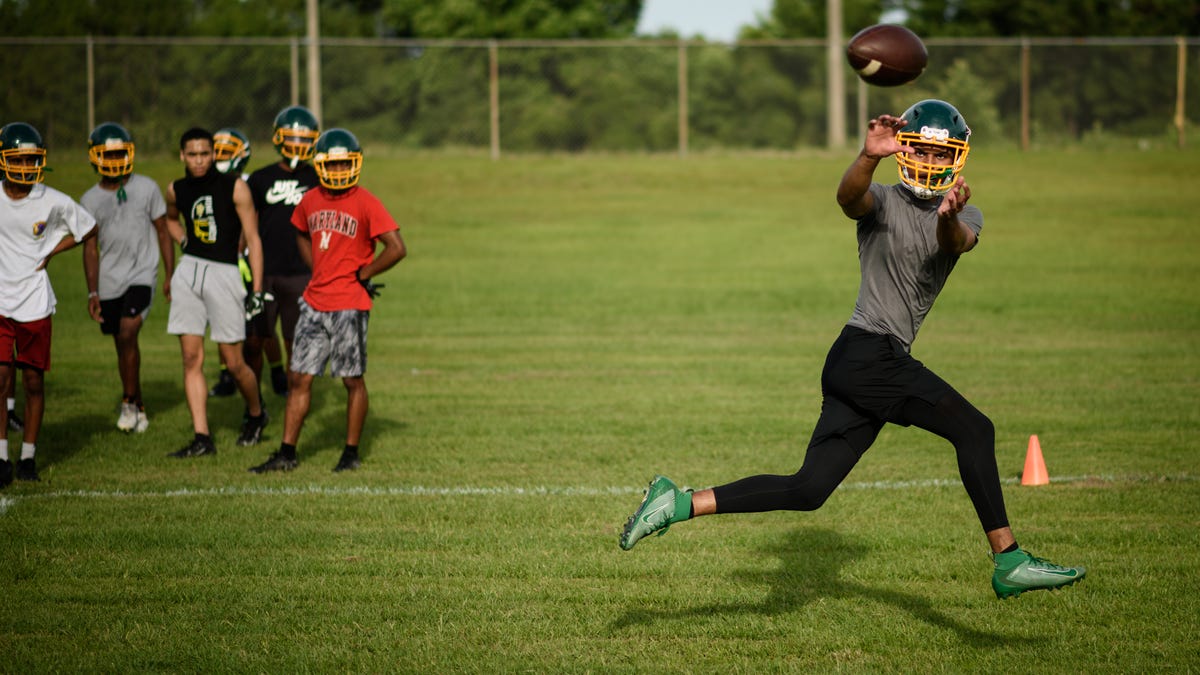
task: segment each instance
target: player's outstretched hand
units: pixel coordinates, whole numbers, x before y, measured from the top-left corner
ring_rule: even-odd
[[[245,320],[249,321],[264,311],[266,302],[273,301],[274,297],[271,293],[256,291],[247,295],[244,302],[245,316]]]
[[[942,201],[938,208],[938,215],[948,215],[960,213],[967,203],[971,195],[971,190],[963,178],[959,177],[952,188],[946,192]]]
[[[863,150],[866,155],[875,159],[880,159],[901,152],[911,152],[913,148],[900,144],[896,139],[896,133],[908,123],[904,118],[887,115],[882,115],[869,121]]]

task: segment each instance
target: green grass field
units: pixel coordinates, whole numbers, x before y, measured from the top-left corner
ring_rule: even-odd
[[[37,484],[17,483],[0,493],[0,671],[179,672],[500,672],[1200,672],[1200,248],[1196,234],[1198,152],[995,152],[978,148],[966,173],[986,218],[982,244],[962,259],[913,352],[993,418],[1010,517],[1022,545],[1057,562],[1090,566],[1086,581],[1067,590],[999,602],[989,588],[990,559],[947,443],[917,430],[889,426],[840,491],[819,512],[720,516],[682,525],[625,553],[616,546],[619,529],[656,471],[698,487],[753,474],[794,472],[819,411],[819,373],[827,348],[850,314],[858,285],[854,231],[833,203],[834,186],[852,155],[659,157],[367,157],[365,182],[399,218],[411,256],[389,274],[370,326],[370,412],[361,471],[334,476],[344,428],[344,395],[337,380],[318,380],[296,471],[281,476],[246,473],[278,444],[284,401],[268,393],[273,420],[262,446],[235,447],[241,400],[213,400],[209,411],[220,454],[189,462],[164,457],[190,438],[177,340],[165,334],[166,304],[157,304],[141,337],[149,432],[130,437],[114,429],[120,393],[112,344],[88,318],[78,249],[50,265],[59,300]],[[51,182],[78,197],[93,179],[83,157],[53,151]],[[1053,484],[1023,488],[1017,482],[1030,434],[1038,434]],[[144,161],[138,168],[163,183],[182,171],[176,161]],[[215,347],[205,370],[216,374]]]

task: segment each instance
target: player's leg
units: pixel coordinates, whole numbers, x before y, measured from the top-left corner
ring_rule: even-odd
[[[324,372],[332,349],[332,336],[326,324],[328,314],[315,311],[305,303],[296,330],[295,350],[291,359],[282,438],[280,446],[265,462],[248,470],[254,473],[264,473],[274,471],[289,471],[299,466],[296,445],[311,403],[311,388],[314,377]]]
[[[246,404],[246,411],[237,444],[241,446],[255,445],[259,442],[268,420],[266,412],[262,405],[262,400],[258,382],[249,366],[242,359],[243,348],[241,343],[220,343],[218,347],[225,359],[230,372]]]
[[[1028,590],[1051,589],[1073,584],[1086,576],[1086,568],[1061,566],[1033,556],[1018,546],[1008,521],[995,456],[994,427],[991,421],[957,392],[951,389],[934,404],[915,397],[904,404],[902,412],[907,422],[947,439],[955,448],[961,480],[973,504],[992,549],[995,568],[992,580],[994,592],[1001,598],[1017,596]]]
[[[357,469],[360,465],[359,445],[368,410],[368,393],[364,378],[367,361],[367,332],[370,312],[353,310],[332,313],[333,348],[330,363],[331,375],[342,378],[347,394],[347,422],[346,443],[342,454],[334,468],[334,472]]]
[[[24,425],[23,418],[15,411],[15,387],[16,381],[15,377],[10,377],[7,387],[0,387],[0,391],[3,391],[6,399],[6,405],[2,406],[7,416],[7,420],[0,424],[8,430],[19,432],[23,431]],[[8,357],[11,353],[11,348],[8,352],[0,351],[0,355]],[[10,362],[9,364],[15,371],[15,365]]]
[[[875,387],[877,382],[862,377],[864,363],[870,363],[882,352],[890,353],[891,348],[885,337],[847,330],[842,333],[830,348],[822,374],[823,403],[821,415],[811,437],[802,467],[793,475],[756,475],[693,494],[680,491],[666,477],[658,476],[652,481],[643,502],[626,523],[620,539],[620,546],[628,551],[640,539],[652,533],[665,531],[672,524],[699,515],[777,510],[814,510],[824,503],[874,441],[883,423],[835,392],[853,393]]]
[[[207,406],[206,385],[203,372],[204,356],[204,338],[200,335],[179,335],[183,372],[183,381],[185,397],[191,417],[195,434],[208,436],[210,432],[207,417]]]
[[[656,532],[663,533],[672,524],[700,516],[722,513],[746,513],[785,510],[811,511],[821,507],[873,442],[882,426],[881,422],[864,419],[855,425],[832,434],[822,432],[831,424],[819,422],[801,468],[792,475],[761,474],[747,477],[720,486],[691,493],[679,490],[669,479],[659,475],[652,481],[643,502],[626,523],[620,541],[621,548],[629,550],[641,539]],[[828,399],[822,408],[828,413],[831,407]]]
[[[45,410],[44,379],[44,369],[27,365],[22,368],[22,377],[24,386],[26,415],[24,432],[24,441],[21,448],[20,459],[17,465],[16,479],[26,481],[38,481],[39,477],[37,472],[35,459],[36,445]]]
[[[13,343],[11,337],[11,321],[5,317],[0,317],[0,358],[4,359],[0,363],[0,391],[9,391],[14,380],[13,376],[15,368],[9,359],[13,352]],[[0,490],[12,482],[14,474],[14,468],[9,456],[8,443],[8,411],[6,407],[0,406],[0,438]]]
[[[14,377],[15,367],[11,361],[5,359],[0,362],[0,391],[10,391],[14,385],[15,379]],[[9,409],[4,405],[0,411],[0,440],[7,440],[9,431],[8,423]],[[6,320],[0,317],[0,332],[2,332],[2,324]],[[4,345],[4,341],[0,335],[0,350]],[[11,340],[9,343],[8,353],[11,353]],[[0,355],[6,352],[0,351]]]
[[[282,359],[277,369],[272,361],[271,375],[273,387],[278,394],[286,395],[287,385],[287,371],[284,366],[290,365],[296,329],[300,314],[300,306],[299,302],[310,279],[309,275],[291,275],[273,278],[276,305],[283,350]]]
[[[358,469],[361,465],[359,454],[359,446],[368,410],[368,393],[364,378],[360,376],[342,378],[347,394],[347,427],[345,444],[343,452],[333,470],[335,472]]]
[[[139,334],[149,310],[153,291],[149,286],[131,286],[121,299],[121,312],[114,319],[116,330],[114,338],[118,361],[118,369],[123,389],[122,408],[117,427],[125,431],[145,431],[148,425],[144,410],[140,381],[140,355]]]

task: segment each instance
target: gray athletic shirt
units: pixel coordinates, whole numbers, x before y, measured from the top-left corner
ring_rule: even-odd
[[[901,184],[887,185],[872,183],[869,189],[874,198],[875,208],[856,222],[861,274],[860,287],[855,309],[847,324],[873,333],[895,336],[909,349],[921,325],[947,280],[960,256],[941,253],[936,238],[937,208],[943,198],[919,199]],[[983,226],[982,212],[968,203],[958,215],[960,221],[968,225],[978,236]]]
[[[98,292],[101,301],[121,297],[132,285],[156,286],[160,258],[157,233],[151,221],[166,214],[166,206],[160,189],[152,179],[138,174],[132,174],[124,187],[127,198],[123,203],[118,203],[118,193],[95,185],[84,194],[79,203],[96,218],[100,256]]]

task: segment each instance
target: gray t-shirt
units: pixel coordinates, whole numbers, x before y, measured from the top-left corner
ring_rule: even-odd
[[[132,174],[124,187],[127,198],[123,203],[118,203],[118,193],[95,185],[84,194],[80,202],[96,219],[98,226],[98,241],[100,257],[98,294],[101,301],[121,297],[132,285],[156,286],[160,257],[157,234],[152,221],[166,214],[166,206],[160,189],[152,179],[138,174]]]
[[[942,198],[920,200],[901,184],[887,185],[872,183],[869,190],[874,197],[875,209],[857,221],[861,282],[855,309],[847,324],[870,332],[895,336],[909,349],[920,327],[960,256],[941,253],[936,238],[937,210]],[[983,226],[982,212],[976,207],[968,204],[959,214],[959,220],[969,226],[978,236]]]

